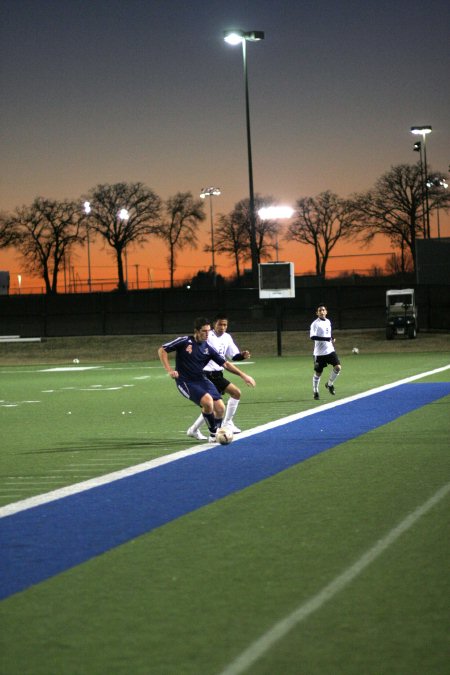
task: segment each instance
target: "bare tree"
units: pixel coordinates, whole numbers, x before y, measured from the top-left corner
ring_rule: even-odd
[[[244,254],[248,255],[249,246],[248,231],[245,224],[233,218],[232,214],[220,215],[218,219],[218,223],[215,234],[215,250],[232,258],[236,269],[236,276],[239,281],[241,275],[241,263],[244,258]],[[204,251],[211,252],[211,247],[206,245]]]
[[[68,200],[56,201],[39,197],[34,200],[31,206],[18,208],[13,215],[6,219],[5,226],[9,232],[10,244],[16,248],[25,261],[25,268],[33,276],[38,276],[44,279],[47,294],[57,294],[58,274],[62,265],[75,245],[83,242],[81,219],[76,203]]]
[[[167,260],[170,272],[170,286],[174,287],[174,274],[176,266],[177,253],[187,246],[193,248],[197,248],[197,232],[201,221],[205,220],[206,216],[204,212],[204,203],[201,199],[195,200],[191,192],[179,193],[169,197],[165,204],[166,217],[157,227],[156,234],[167,243],[169,252]]]
[[[15,241],[16,237],[16,233],[14,229],[11,224],[10,219],[5,212],[0,212],[0,248],[6,248],[13,245]]]
[[[249,199],[244,199],[236,203],[229,215],[220,215],[216,235],[216,250],[232,258],[236,268],[237,279],[241,278],[241,266],[244,262],[251,259],[250,231],[251,225]],[[258,261],[271,258],[272,252],[276,248],[279,228],[277,221],[271,220],[261,220],[256,214],[255,228]],[[269,196],[264,197],[256,194],[254,200],[256,213],[262,208],[273,205],[275,200]],[[210,247],[206,246],[204,251],[211,251]]]
[[[405,246],[401,250],[400,254],[394,252],[388,259],[386,263],[386,270],[389,274],[396,275],[401,274],[410,273],[414,271],[414,266],[411,254],[409,250],[405,250]]]
[[[118,291],[126,291],[126,284],[124,276],[123,257],[131,243],[143,244],[151,234],[157,234],[157,223],[160,216],[161,200],[152,190],[146,187],[141,182],[131,183],[101,184],[90,191],[89,198],[91,205],[91,212],[89,218],[90,230],[98,233],[113,250],[116,258],[118,277]]]
[[[325,278],[327,263],[331,252],[339,240],[348,239],[354,236],[354,231],[356,220],[352,207],[348,200],[341,199],[334,192],[326,191],[315,197],[306,197],[298,200],[296,206],[296,214],[288,227],[286,240],[313,246],[315,254],[316,274]]]
[[[366,193],[354,196],[354,207],[359,219],[358,228],[363,242],[370,243],[377,234],[383,234],[391,241],[392,245],[402,251],[402,260],[406,261],[404,249],[409,250],[415,267],[416,255],[416,239],[426,235],[426,229],[424,223],[422,174],[420,165],[399,165],[392,168],[378,179],[374,188]],[[428,193],[428,201],[430,210],[449,207],[450,197],[447,192],[435,186],[430,186]],[[403,263],[403,270],[407,269]]]

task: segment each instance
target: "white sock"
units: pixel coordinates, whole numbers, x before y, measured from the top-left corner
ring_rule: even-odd
[[[230,397],[228,400],[227,404],[226,411],[223,423],[224,425],[228,423],[229,422],[231,422],[235,414],[240,401],[239,399],[235,399]]]
[[[313,381],[312,379],[313,385],[313,392],[318,394],[319,390],[320,376],[314,375],[313,376]]]
[[[191,427],[191,428],[193,431],[197,431],[204,423],[205,421],[203,415],[204,414],[200,414],[196,421],[194,423]]]
[[[334,383],[340,372],[341,371],[336,371],[333,369],[330,374],[328,382],[330,385]]]

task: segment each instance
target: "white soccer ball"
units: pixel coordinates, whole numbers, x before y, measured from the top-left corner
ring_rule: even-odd
[[[233,438],[233,432],[228,426],[223,426],[218,429],[216,433],[216,441],[222,445],[226,445],[232,442]]]
[[[352,352],[354,354],[359,354],[359,348],[357,347],[353,347]]]
[[[78,358],[74,358],[73,361],[74,364],[78,364],[80,362]]]

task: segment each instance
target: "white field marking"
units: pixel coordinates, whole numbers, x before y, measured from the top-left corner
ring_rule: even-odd
[[[26,401],[21,401],[14,403],[7,403],[4,401],[0,401],[0,407],[16,407],[23,404],[34,404],[41,403],[41,401],[35,400],[24,400]]]
[[[52,372],[83,371],[88,370],[99,369],[103,366],[68,366],[66,367],[55,367],[37,370],[36,372]]]
[[[377,542],[349,567],[336,577],[318,593],[301,605],[290,614],[275,624],[270,629],[254,642],[220,673],[220,675],[239,675],[243,673],[273,647],[277,642],[285,637],[290,631],[333,598],[357,577],[387,549],[393,544],[423,516],[447,495],[450,490],[450,482],[437,490],[434,495],[412,512]]]
[[[106,391],[114,391],[121,390],[123,386],[118,386],[116,387],[112,387],[92,388],[80,388],[76,390],[78,391],[101,392]]]
[[[8,488],[15,488],[13,489],[22,488],[28,488],[36,486],[41,487],[47,485],[51,486],[58,482],[58,479],[48,478],[50,479],[34,481],[29,481],[25,483],[22,481],[18,482],[14,481],[9,481],[5,487]]]
[[[188,456],[192,456],[207,451],[217,444],[205,443],[117,471],[85,481],[68,486],[46,493],[0,507],[0,518],[75,494],[95,488],[99,486],[167,464]],[[376,394],[419,379],[443,372],[450,369],[450,363],[448,365],[412,376],[327,404],[264,424],[243,432],[232,442],[237,443],[241,438],[245,438],[269,429],[275,428],[296,420],[301,419],[338,406]]]

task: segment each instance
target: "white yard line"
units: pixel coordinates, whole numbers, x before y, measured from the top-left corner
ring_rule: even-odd
[[[245,650],[219,674],[222,675],[239,675],[243,673],[273,647],[277,642],[285,637],[290,631],[333,598],[338,593],[351,583],[358,576],[390,546],[394,543],[423,516],[447,495],[450,490],[450,482],[441,488],[428,500],[411,513],[349,567],[336,577],[318,593],[287,616],[275,624],[265,633]]]
[[[85,481],[68,486],[46,493],[6,505],[0,508],[0,518],[7,516],[94,488],[173,462],[185,457],[205,452],[211,448],[210,444],[205,443],[168,455]],[[450,363],[446,366],[405,378],[392,383],[371,389],[365,392],[292,415],[254,428],[238,435],[241,439],[285,424],[347,403],[361,399],[422,378],[440,373],[450,369]]]

